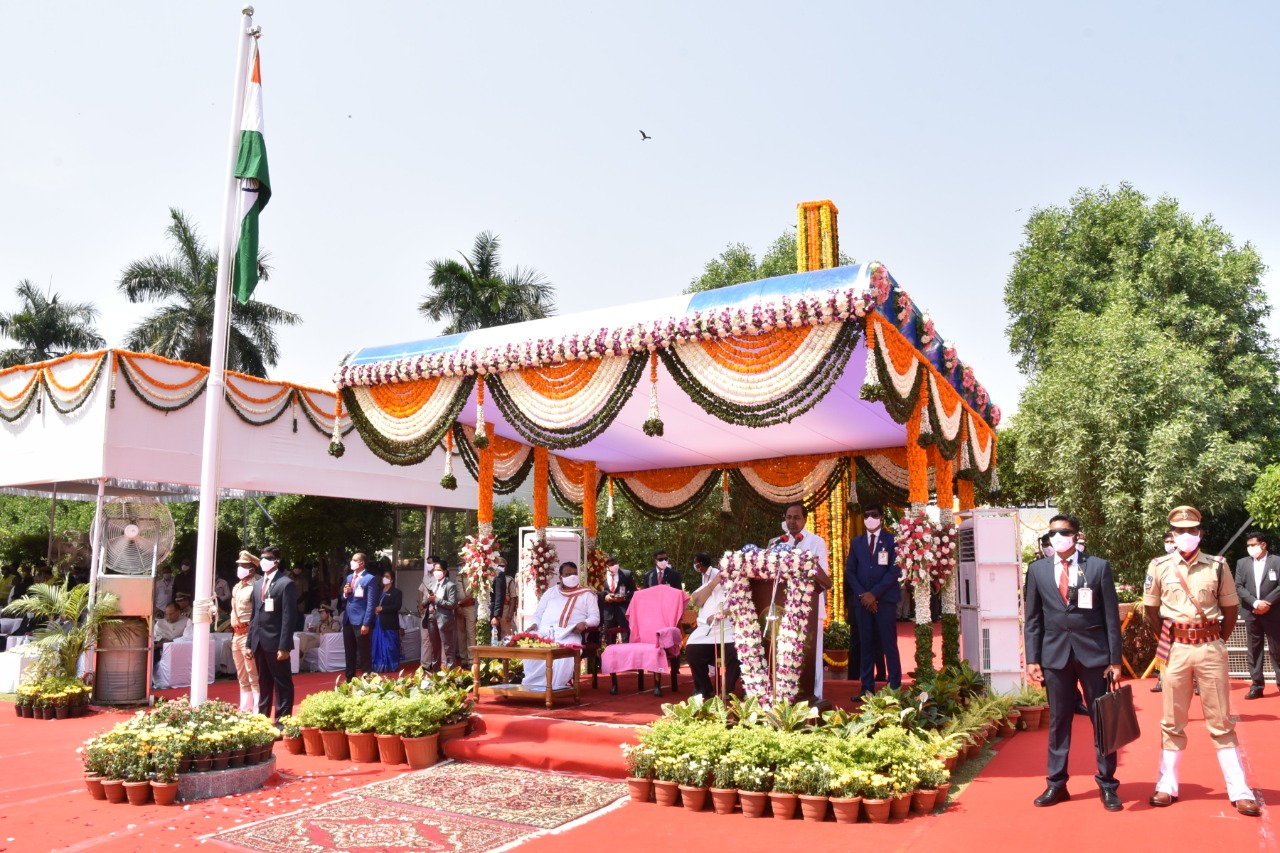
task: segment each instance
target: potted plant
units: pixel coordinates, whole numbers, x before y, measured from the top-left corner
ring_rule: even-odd
[[[374,712],[383,701],[373,695],[363,695],[350,698],[345,702],[342,715],[343,727],[347,735],[351,760],[362,763],[371,763],[378,760],[378,747],[374,731],[375,727]]]
[[[683,805],[686,809],[696,812],[704,808],[708,792],[708,781],[711,765],[703,755],[685,753],[680,756],[682,764],[677,780]]]
[[[675,806],[679,796],[679,786],[683,773],[683,761],[679,755],[658,753],[655,759],[654,795],[656,804],[660,806]]]
[[[737,767],[735,758],[731,752],[726,752],[719,757],[712,768],[712,781],[710,791],[715,813],[721,815],[733,813],[737,804],[738,796],[735,779]]]
[[[420,769],[434,765],[438,761],[439,751],[438,735],[441,721],[447,713],[448,703],[443,697],[433,693],[425,693],[395,701],[398,707],[396,716],[398,732],[401,736],[407,762],[411,769]]]
[[[790,764],[778,768],[774,775],[773,786],[769,794],[770,805],[774,817],[783,820],[789,820],[794,819],[798,803],[798,795],[802,788],[801,776],[804,766],[800,764]]]
[[[851,763],[840,763],[833,770],[830,792],[830,803],[837,823],[850,824],[857,822],[863,801],[863,795],[871,776],[866,770]]]
[[[151,750],[149,743],[130,733],[122,739],[120,746],[121,757],[120,766],[124,789],[129,803],[133,805],[145,805],[150,799]]]
[[[863,808],[872,823],[885,823],[889,820],[891,804],[891,798],[894,792],[892,779],[882,774],[873,772],[869,774],[865,782],[863,793]]]
[[[636,744],[622,744],[623,759],[628,771],[627,781],[630,798],[633,802],[647,802],[651,799],[654,764],[656,754],[652,747],[640,743]]]
[[[1034,731],[1040,728],[1044,721],[1044,714],[1047,709],[1047,692],[1043,687],[1033,684],[1028,684],[1014,698],[1013,705],[1020,709],[1020,721],[1023,728],[1028,731]]]
[[[379,762],[387,766],[402,764],[406,761],[403,743],[401,738],[399,716],[402,699],[384,699],[376,702],[370,716],[379,755]]]
[[[151,769],[151,793],[156,805],[172,805],[178,793],[178,770],[182,760],[182,743],[174,733],[158,732],[152,736],[150,755]]]
[[[918,766],[918,757],[905,750],[902,755],[891,765],[887,773],[893,784],[893,793],[891,798],[890,819],[897,820],[905,819],[910,813],[914,794],[919,785]]]
[[[799,766],[799,796],[802,815],[806,821],[820,822],[825,820],[829,801],[832,778],[832,771],[830,766],[824,762],[815,758]]]
[[[344,711],[348,697],[336,691],[322,691],[306,697],[299,707],[299,716],[305,721],[311,721],[314,726],[319,729],[323,740],[323,753],[329,760],[346,760],[349,755],[348,741],[343,727],[344,721]]]
[[[295,755],[304,754],[304,743],[299,718],[290,714],[277,721],[282,725],[283,740],[289,753]]]
[[[439,737],[441,746],[448,740],[465,736],[474,702],[466,688],[457,683],[441,683],[437,691],[447,702],[447,712],[440,725]],[[471,682],[468,676],[467,683]],[[451,676],[441,673],[447,677]]]
[[[917,814],[927,814],[933,811],[940,802],[945,805],[945,799],[949,784],[950,774],[941,760],[935,758],[922,761],[918,769],[919,786],[913,797],[912,808]]]
[[[768,791],[772,783],[772,773],[770,768],[755,764],[736,764],[734,774],[734,783],[738,790],[739,799],[744,817],[751,818],[762,817],[768,802]]]
[[[299,705],[295,714],[303,740],[305,754],[309,756],[318,756],[324,754],[323,739],[317,724],[318,718],[314,712],[325,700],[315,698],[322,694],[316,693],[307,696]]]
[[[825,629],[823,635],[823,653],[825,662],[833,669],[838,670],[847,669],[849,663],[850,627],[846,622],[834,620]]]

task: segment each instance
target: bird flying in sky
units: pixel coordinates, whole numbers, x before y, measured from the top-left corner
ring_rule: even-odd
[[[647,134],[641,128],[640,132],[642,139],[642,141],[652,139],[652,137]]]

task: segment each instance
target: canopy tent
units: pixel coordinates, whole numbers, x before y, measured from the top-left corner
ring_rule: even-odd
[[[492,495],[534,475],[534,525],[545,528],[548,487],[567,509],[581,509],[590,542],[596,534],[597,490],[603,483],[612,502],[615,487],[644,511],[659,517],[678,517],[719,486],[727,497],[731,481],[773,504],[805,499],[836,554],[848,538],[844,501],[856,498],[859,481],[899,504],[922,507],[934,492],[949,524],[955,490],[962,509],[973,506],[973,479],[995,479],[997,407],[931,320],[879,262],[836,268],[835,206],[823,202],[800,205],[798,267],[809,271],[736,286],[401,344],[364,347],[346,357],[336,376],[343,408],[372,452],[399,466],[420,463],[441,443],[458,447],[479,484],[478,511],[482,535],[491,531]],[[842,603],[838,586],[832,608]]]
[[[99,479],[105,481],[106,494],[147,494],[195,500],[199,487],[203,424],[202,405],[208,368],[128,351],[110,350],[0,370],[0,486],[7,491],[67,495],[97,495]],[[448,491],[417,473],[383,464],[356,437],[340,462],[322,453],[334,430],[334,393],[231,373],[227,375],[219,485],[224,494],[238,492],[303,494],[457,508],[475,506],[475,485],[464,480],[458,491]],[[337,426],[343,434],[351,432],[350,419],[341,417]]]

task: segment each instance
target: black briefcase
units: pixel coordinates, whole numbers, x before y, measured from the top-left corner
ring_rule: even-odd
[[[1140,729],[1133,700],[1132,688],[1128,685],[1117,686],[1114,679],[1108,676],[1108,691],[1099,696],[1094,700],[1092,712],[1095,735],[1095,745],[1099,753],[1104,754],[1114,753],[1124,746],[1136,740],[1140,735]]]

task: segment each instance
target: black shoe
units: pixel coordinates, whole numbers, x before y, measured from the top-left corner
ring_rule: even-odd
[[[1157,693],[1161,693],[1163,689],[1161,681],[1158,680],[1156,684],[1151,689],[1150,687],[1150,692]]]
[[[1089,713],[1086,707],[1083,702],[1077,702],[1074,711],[1075,715],[1083,715],[1087,716]]]
[[[1263,696],[1263,686],[1252,686],[1245,696],[1246,701],[1260,698]]]
[[[1055,787],[1050,785],[1043,793],[1034,800],[1035,807],[1045,807],[1054,805],[1061,802],[1069,801],[1070,797],[1069,793],[1064,786]]]
[[[1122,803],[1115,790],[1100,789],[1100,796],[1104,806],[1107,811],[1119,811],[1123,809]]]

